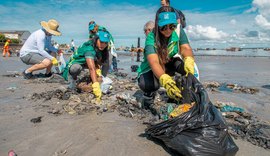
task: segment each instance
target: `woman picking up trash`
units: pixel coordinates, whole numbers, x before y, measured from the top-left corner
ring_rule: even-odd
[[[89,40],[91,40],[96,36],[99,31],[105,31],[109,33],[110,39],[109,45],[108,47],[110,52],[112,56],[112,61],[111,61],[113,66],[113,70],[117,72],[118,71],[117,66],[117,56],[116,49],[114,44],[114,40],[112,36],[108,30],[106,28],[95,23],[95,21],[90,21],[88,26],[89,34]]]
[[[139,87],[144,91],[144,95],[143,106],[147,109],[154,102],[155,92],[159,89],[160,85],[165,88],[168,96],[173,99],[178,101],[182,98],[181,91],[176,85],[176,83],[171,76],[174,76],[176,71],[182,75],[186,75],[189,73],[194,74],[194,59],[193,54],[186,35],[183,29],[181,27],[179,38],[175,31],[177,24],[176,14],[173,8],[166,6],[167,7],[162,7],[156,12],[155,26],[154,30],[148,34],[145,44],[144,59],[140,66],[138,70],[138,79]],[[175,58],[173,56],[179,53],[184,59],[183,62],[179,57]]]
[[[105,31],[99,31],[97,36],[94,37],[93,40],[90,40],[84,43],[80,46],[78,48],[76,52],[71,56],[69,61],[64,71],[63,76],[67,81],[69,73],[71,76],[71,81],[69,87],[70,88],[74,88],[76,87],[76,83],[77,77],[81,72],[84,68],[89,69],[90,77],[91,81],[92,79],[92,83],[93,93],[99,101],[102,95],[102,94],[99,82],[98,83],[98,78],[102,76],[106,77],[109,69],[109,56],[110,54],[108,50],[108,44],[110,41],[109,33]],[[102,69],[99,68],[101,67]]]

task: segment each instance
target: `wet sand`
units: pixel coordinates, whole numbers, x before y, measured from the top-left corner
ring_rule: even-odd
[[[20,156],[23,155],[66,155],[70,156],[81,155],[118,155],[141,155],[145,156],[152,155],[162,156],[166,155],[170,155],[163,147],[139,135],[144,132],[145,126],[135,120],[119,116],[118,112],[109,112],[98,115],[95,112],[82,115],[74,115],[64,114],[57,116],[48,113],[46,108],[52,104],[57,104],[58,100],[54,99],[46,101],[40,100],[35,101],[25,99],[35,93],[39,93],[45,91],[49,91],[57,88],[62,84],[50,83],[41,84],[33,83],[29,80],[24,80],[21,76],[17,77],[3,77],[2,75],[10,74],[16,71],[22,72],[27,66],[22,63],[18,57],[4,58],[0,57],[0,62],[0,124],[0,155],[7,155],[8,151],[12,149]],[[237,94],[229,92],[215,93],[209,92],[211,101],[217,101],[232,102],[254,114],[266,121],[270,121],[270,116],[268,112],[270,111],[270,90],[261,86],[270,85],[270,71],[269,73],[270,62],[270,58],[240,57],[234,57],[198,56],[196,59],[200,69],[201,79],[202,82],[215,80],[219,82],[236,83],[246,86],[259,88],[260,92],[254,95],[246,94]],[[263,156],[270,155],[270,151],[254,145],[248,142],[239,139],[235,141],[239,147],[239,152],[236,154],[240,156],[258,155]],[[130,61],[132,60],[126,56],[119,56],[119,67],[124,69],[134,77],[136,73],[130,73],[130,65],[139,63]],[[30,119],[42,116],[41,122],[36,124],[30,122]]]

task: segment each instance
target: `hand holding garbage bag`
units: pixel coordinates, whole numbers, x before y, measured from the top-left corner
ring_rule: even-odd
[[[171,98],[175,99],[175,100],[179,101],[182,97],[180,89],[176,86],[176,82],[167,74],[163,74],[163,76],[162,74],[159,80],[161,85],[166,89],[167,95]]]
[[[211,102],[203,86],[192,74],[188,74],[188,76],[181,77],[181,87],[183,87],[182,93],[183,97],[183,101],[190,101],[191,103],[195,102],[194,106],[188,107],[187,112],[180,113],[176,112],[172,115],[178,116],[176,117],[154,125],[146,129],[146,134],[151,137],[163,141],[165,145],[176,152],[181,155],[196,156],[198,155],[203,156],[231,156],[235,155],[238,150],[238,148],[229,134],[227,125],[221,114],[215,107]],[[179,83],[177,79],[177,86]]]
[[[186,77],[188,74],[189,73],[191,73],[193,76],[195,71],[194,68],[194,62],[195,62],[193,57],[189,56],[187,57],[185,57],[184,60],[184,69],[186,73]]]

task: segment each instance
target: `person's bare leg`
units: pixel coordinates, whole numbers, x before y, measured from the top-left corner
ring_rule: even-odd
[[[49,74],[51,72],[52,64],[50,64],[46,69],[46,74]]]
[[[49,74],[51,72],[52,64],[50,64],[46,69],[46,74]],[[52,52],[51,55],[52,56],[56,58],[56,53]]]
[[[3,49],[3,57],[5,57],[6,53],[6,49]]]
[[[34,72],[35,71],[44,69],[52,65],[52,63],[50,59],[45,58],[41,63],[33,65],[33,66],[27,69],[27,72],[30,73]]]
[[[11,55],[9,51],[10,50],[7,50],[8,56],[9,57],[11,57]]]

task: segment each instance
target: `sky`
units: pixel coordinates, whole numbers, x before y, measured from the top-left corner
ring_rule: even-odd
[[[73,38],[77,46],[88,40],[88,25],[89,21],[94,20],[98,24],[107,28],[114,37],[116,47],[125,46],[137,45],[137,38],[141,37],[141,44],[143,47],[145,37],[143,31],[143,27],[146,22],[150,20],[154,20],[156,12],[160,6],[160,0],[69,0],[6,0],[0,2],[0,30],[28,30],[32,32],[41,28],[40,21],[47,21],[52,18],[57,20],[60,24],[59,30],[62,32],[62,36],[52,38],[59,43],[70,43]],[[240,47],[270,47],[270,0],[171,0],[171,6],[182,11],[185,14],[187,26],[185,31],[193,48],[223,48],[235,46]]]

